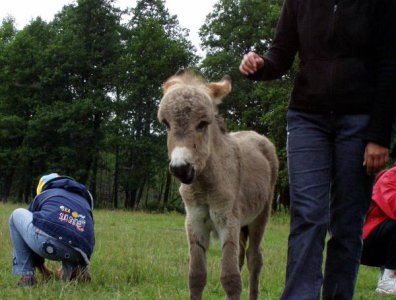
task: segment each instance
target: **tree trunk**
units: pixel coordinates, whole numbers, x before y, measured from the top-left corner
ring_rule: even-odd
[[[113,190],[113,194],[112,198],[113,202],[113,208],[117,209],[118,207],[118,199],[119,181],[119,145],[116,145],[115,152],[116,157],[115,158],[115,169],[114,173]]]
[[[13,167],[9,172],[5,172],[8,173],[4,176],[2,193],[1,196],[1,201],[4,203],[6,203],[10,195],[13,181],[14,169]]]
[[[161,177],[159,192],[157,197],[158,207],[160,207],[161,203],[162,195],[164,186],[164,182],[166,173],[163,173]]]
[[[125,187],[125,193],[124,208],[127,209],[128,209],[129,196],[130,192],[129,191],[129,185],[128,183]]]
[[[274,201],[273,199],[272,210],[275,211],[281,211],[282,209],[287,210],[291,209],[290,208],[290,201],[289,188],[287,187],[285,188],[276,188],[275,190]]]
[[[138,189],[137,188],[133,188],[130,194],[129,205],[128,205],[130,210],[131,209],[133,210],[135,206]]]
[[[134,205],[134,210],[137,210],[138,206],[139,206],[143,193],[145,185],[146,179],[145,179],[138,190],[137,193]]]
[[[171,181],[171,175],[168,169],[167,171],[166,177],[165,190],[163,200],[162,212],[163,211],[164,211],[168,204],[169,200],[170,191]]]
[[[150,186],[148,183],[146,186],[145,204],[145,208],[147,209],[148,202],[149,192]]]
[[[99,207],[101,203],[101,199],[97,199],[97,190],[96,192],[97,186],[97,181],[98,163],[98,157],[95,151],[95,156],[93,160],[92,171],[92,173],[90,183],[90,187],[89,189],[91,193],[93,198],[99,205]]]

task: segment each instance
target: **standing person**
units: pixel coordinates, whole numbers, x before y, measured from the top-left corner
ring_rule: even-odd
[[[396,295],[396,163],[392,168],[382,172],[377,175],[373,191],[372,202],[368,213],[366,219],[363,232],[364,243],[361,263],[365,265],[379,267],[383,270],[377,285],[376,292],[387,294]]]
[[[287,150],[291,203],[291,221],[288,245],[288,256],[285,287],[281,299],[319,299],[322,286],[323,299],[352,299],[362,250],[362,227],[371,196],[371,176],[385,166],[388,160],[391,131],[395,108],[395,99],[388,96],[395,91],[387,76],[389,71],[395,80],[395,65],[387,61],[394,59],[395,51],[375,51],[373,45],[378,44],[383,28],[379,21],[386,23],[389,0],[345,1],[285,0],[273,42],[266,56],[263,57],[251,51],[243,57],[239,68],[241,73],[253,80],[270,80],[279,78],[289,70],[297,52],[300,59],[300,67],[295,79],[287,114]],[[324,276],[321,269],[327,231],[331,235],[328,242]],[[374,74],[379,74],[379,86],[375,84]],[[379,55],[383,56],[384,65],[378,62]]]
[[[57,172],[41,177],[37,189],[37,195],[27,209],[19,208],[13,211],[9,219],[10,233],[14,248],[13,274],[21,276],[18,286],[34,286],[37,281],[35,274],[36,267],[46,277],[52,276],[52,272],[45,266],[45,259],[62,261],[62,267],[58,275],[67,280],[79,280],[83,281],[90,280],[88,269],[89,262],[93,251],[95,241],[94,236],[94,224],[92,212],[93,204],[92,198],[85,186],[66,176],[60,176]]]

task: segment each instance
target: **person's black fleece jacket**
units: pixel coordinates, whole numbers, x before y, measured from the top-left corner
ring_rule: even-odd
[[[386,5],[384,5],[384,16],[383,21],[380,25],[377,32],[380,39],[378,42],[378,64],[376,80],[376,85],[377,89],[374,96],[374,100],[371,113],[371,121],[367,136],[367,140],[372,141],[377,141],[380,145],[389,146],[390,142],[393,124],[395,119],[396,107],[396,0],[388,0]]]
[[[285,0],[272,45],[264,59],[264,66],[256,73],[248,77],[254,80],[270,80],[279,78],[289,70],[298,51],[301,65],[296,76],[289,106],[292,109],[306,112],[324,114],[371,114],[371,121],[367,133],[367,140],[389,148],[392,125],[395,113],[396,59],[396,31],[395,0],[340,0],[336,1],[298,0]]]

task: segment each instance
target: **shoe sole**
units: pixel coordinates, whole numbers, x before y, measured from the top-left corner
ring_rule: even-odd
[[[383,294],[392,295],[396,295],[396,291],[388,291],[380,288],[376,288],[375,292]]]

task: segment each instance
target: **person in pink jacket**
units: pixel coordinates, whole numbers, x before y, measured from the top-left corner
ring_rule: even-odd
[[[363,238],[364,242],[363,251],[361,259],[361,263],[365,265],[380,267],[383,271],[377,285],[376,292],[380,293],[396,295],[396,162],[391,169],[382,171],[377,175],[375,184],[373,189],[372,202],[368,213],[366,219],[363,231]]]

